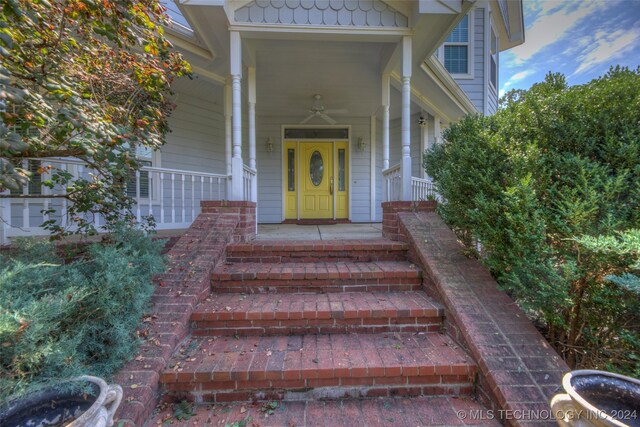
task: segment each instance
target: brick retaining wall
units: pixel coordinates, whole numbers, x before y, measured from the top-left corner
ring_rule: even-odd
[[[116,425],[122,421],[124,426],[141,426],[156,407],[159,395],[159,377],[177,346],[186,337],[189,330],[189,319],[196,305],[209,294],[211,272],[224,259],[226,245],[233,241],[245,241],[255,237],[255,202],[202,201],[202,212],[168,252],[168,260],[166,272],[155,280],[157,286],[152,298],[152,308],[140,331],[145,340],[136,356],[122,368],[112,380],[124,388],[124,398],[116,416]]]
[[[396,212],[398,223],[398,237],[410,244],[412,255],[421,266],[432,284],[425,287],[445,308],[446,329],[448,334],[464,347],[479,365],[478,396],[484,404],[493,409],[496,415],[503,414],[503,423],[514,426],[541,425],[557,426],[554,420],[524,419],[537,411],[548,411],[550,398],[560,390],[562,376],[570,370],[512,299],[505,293],[497,289],[497,284],[490,274],[477,260],[468,258],[462,254],[462,248],[455,235],[435,212]]]

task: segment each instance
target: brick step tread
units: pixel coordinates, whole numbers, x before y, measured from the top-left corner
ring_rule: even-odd
[[[287,320],[343,318],[347,319],[358,318],[419,317],[440,317],[445,314],[441,305],[435,302],[422,291],[408,292],[356,292],[313,294],[284,294],[275,296],[270,294],[227,294],[213,295],[198,305],[191,316],[191,321],[264,320]]]
[[[247,243],[238,243],[227,246],[227,262],[312,262],[320,260],[328,261],[333,260],[351,260],[366,261],[389,260],[405,260],[408,247],[407,243],[393,241],[385,239],[366,239],[362,240],[305,241],[259,241]]]
[[[347,280],[360,279],[414,279],[422,277],[422,271],[416,266],[408,262],[396,261],[354,262],[340,261],[337,262],[260,263],[225,264],[216,268],[212,274],[212,280],[216,282],[258,280],[332,280],[343,279]]]
[[[193,339],[175,353],[168,367],[161,375],[160,382],[170,391],[240,390],[286,388],[298,389],[322,386],[368,385],[455,384],[471,385],[477,366],[470,357],[446,335],[435,333],[387,333],[383,334],[347,334],[231,337]]]
[[[200,336],[209,335],[280,335],[314,333],[357,333],[438,331],[445,311],[440,305],[433,301],[423,292],[409,292],[358,292],[311,294],[283,294],[275,296],[271,294],[221,294],[210,297],[196,308],[191,317],[192,334]]]
[[[496,420],[487,419],[488,409],[469,397],[397,397],[399,398],[356,399],[337,401],[300,401],[278,402],[271,415],[267,413],[271,407],[268,402],[236,403],[209,405],[197,405],[193,410],[194,415],[187,421],[180,421],[174,418],[175,405],[164,403],[159,405],[157,413],[146,422],[145,427],[155,427],[168,421],[175,427],[242,424],[279,427],[284,426],[307,427],[373,427],[384,426],[407,427],[462,426],[470,425],[501,426]],[[479,417],[484,414],[484,418]]]

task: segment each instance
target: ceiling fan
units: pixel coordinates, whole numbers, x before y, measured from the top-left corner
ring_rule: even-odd
[[[303,120],[300,124],[305,124],[313,118],[318,116],[327,122],[332,125],[337,123],[337,121],[330,117],[329,114],[340,114],[345,113],[348,111],[343,109],[337,110],[326,110],[322,102],[322,95],[316,93],[313,97],[314,101],[310,109],[309,108],[310,115]]]

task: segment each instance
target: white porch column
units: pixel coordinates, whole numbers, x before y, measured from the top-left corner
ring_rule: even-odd
[[[420,177],[426,180],[427,176],[423,165],[424,161],[424,155],[426,151],[429,147],[429,133],[428,120],[425,113],[422,113],[421,116],[422,119],[420,123],[420,133],[421,131],[420,140]]]
[[[232,95],[230,79],[227,79],[227,83],[224,88],[224,109],[225,131],[225,149],[226,171],[227,178],[226,197],[228,200],[231,196],[232,190],[230,177],[232,176]]]
[[[411,88],[410,84],[412,68],[411,46],[412,38],[409,36],[404,36],[402,42],[402,115],[401,122],[402,144],[401,172],[402,178],[402,201],[411,201],[411,168],[410,145],[410,106]]]
[[[249,114],[248,118],[249,124],[249,167],[256,170],[256,121],[255,117],[256,99],[256,70],[253,66],[248,69],[248,100]],[[257,202],[257,176],[256,179],[252,179],[251,184],[251,193],[250,200],[256,202]]]
[[[241,40],[239,32],[233,30],[230,34],[230,66],[232,86],[232,119],[233,145],[232,168],[232,189],[229,200],[244,200],[243,187],[243,171],[242,148],[242,127],[241,104],[242,55],[241,48]]]
[[[390,74],[382,74],[382,97],[383,117],[382,121],[383,131],[382,135],[383,145],[383,170],[389,168],[389,128],[390,88]]]

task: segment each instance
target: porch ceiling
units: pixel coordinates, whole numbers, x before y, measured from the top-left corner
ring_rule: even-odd
[[[341,117],[367,117],[376,113],[381,103],[381,89],[380,64],[385,52],[394,48],[394,44],[378,43],[298,41],[280,40],[249,40],[245,43],[255,52],[256,61],[257,113],[263,116],[288,116],[301,120],[308,116],[314,94],[321,94],[324,107],[328,110],[343,110],[343,112],[329,114],[339,122]]]

